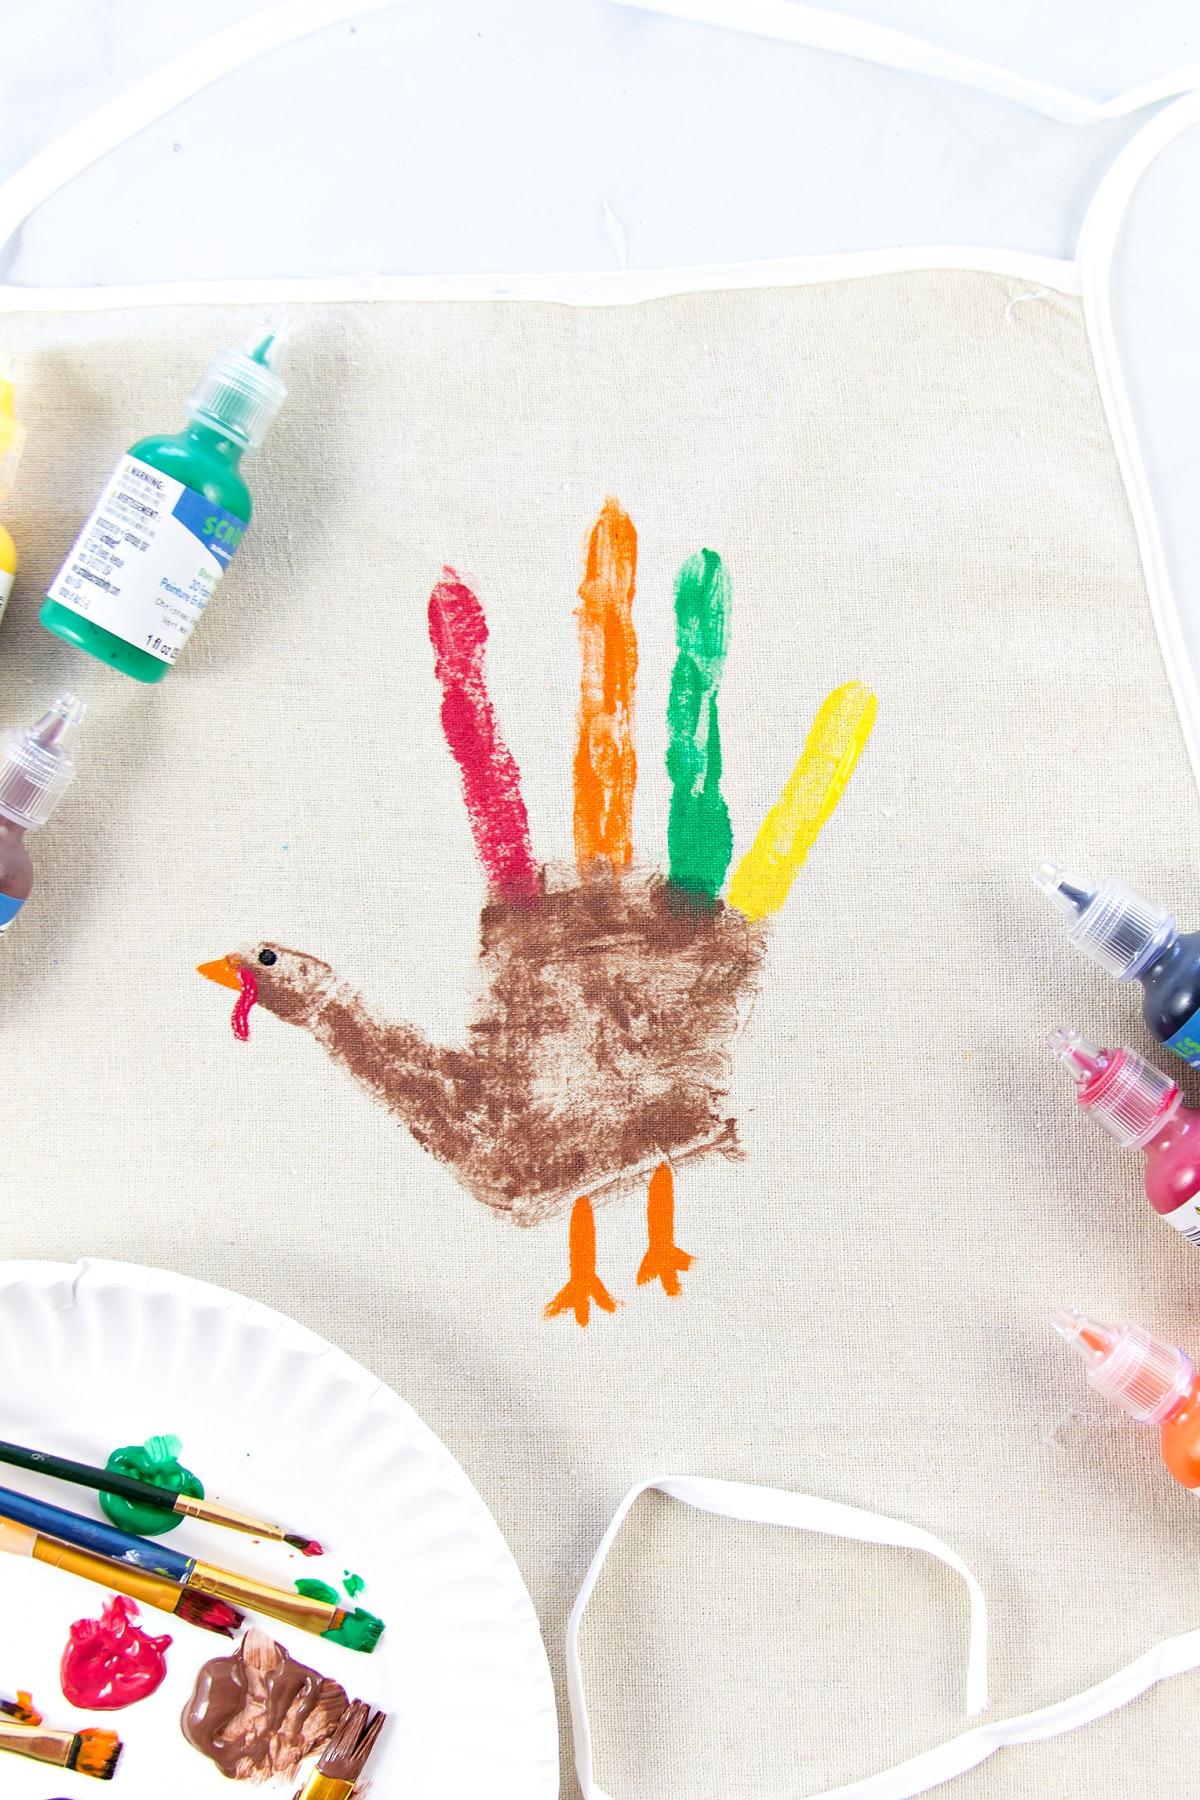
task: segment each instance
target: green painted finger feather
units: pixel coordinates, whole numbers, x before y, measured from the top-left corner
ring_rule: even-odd
[[[669,698],[667,767],[673,787],[668,826],[669,883],[700,900],[713,903],[723,883],[732,855],[732,833],[728,809],[719,788],[722,770],[717,700],[728,644],[731,585],[719,554],[705,548],[682,564],[675,587],[676,632],[678,649]]]

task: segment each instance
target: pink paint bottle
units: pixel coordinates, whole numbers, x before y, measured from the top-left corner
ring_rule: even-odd
[[[1185,1105],[1178,1084],[1129,1048],[1103,1049],[1093,1044],[1065,1025],[1048,1034],[1048,1046],[1077,1083],[1077,1103],[1109,1131],[1125,1149],[1141,1149],[1146,1159],[1144,1179],[1147,1196],[1155,1211],[1192,1243],[1200,1246],[1200,1111]]]

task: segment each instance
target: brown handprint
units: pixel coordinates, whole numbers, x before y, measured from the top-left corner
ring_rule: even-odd
[[[429,613],[447,742],[461,770],[468,815],[490,890],[481,917],[480,1001],[465,1047],[436,1046],[410,1025],[385,1022],[321,960],[268,942],[202,966],[201,973],[238,990],[240,1020],[251,1002],[306,1030],[481,1201],[526,1226],[539,1223],[572,1204],[570,1280],[546,1312],[572,1311],[586,1325],[592,1302],[610,1312],[616,1304],[596,1273],[593,1201],[649,1181],[649,1247],[637,1276],[675,1295],[691,1259],[673,1243],[673,1168],[708,1153],[740,1154],[728,1097],[731,1048],[762,965],[766,916],[782,904],[796,870],[843,790],[874,720],[875,699],[857,682],[835,691],[823,705],[792,777],[734,876],[726,902],[718,898],[732,853],[732,835],[722,795],[717,697],[728,635],[729,583],[718,556],[705,550],[685,564],[676,586],[677,656],[668,717],[672,801],[669,875],[632,866],[631,821],[636,768],[631,728],[636,645],[631,619],[637,536],[626,514],[610,499],[591,533],[579,613],[583,679],[575,766],[575,865],[537,866],[515,765],[499,736],[483,678],[487,624],[475,594],[448,569],[431,596]]]

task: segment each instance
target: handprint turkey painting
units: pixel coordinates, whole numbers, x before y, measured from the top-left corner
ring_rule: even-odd
[[[535,856],[517,767],[501,736],[485,683],[486,618],[475,591],[448,568],[428,601],[444,737],[461,773],[467,816],[489,887],[480,922],[480,998],[465,1046],[438,1046],[409,1024],[384,1020],[320,958],[267,941],[200,966],[200,973],[239,992],[233,1028],[244,1037],[252,1004],[305,1031],[479,1200],[519,1225],[537,1225],[570,1210],[569,1280],[545,1310],[588,1324],[592,1305],[611,1313],[618,1304],[597,1275],[594,1203],[638,1191],[647,1198],[648,1247],[636,1277],[677,1297],[691,1259],[674,1238],[674,1172],[700,1156],[740,1154],[728,1093],[733,1045],[754,995],[766,951],[767,925],[844,790],[874,721],[876,698],[855,681],[837,689],[822,703],[788,783],[721,897],[732,856],[733,832],[722,791],[718,696],[730,634],[731,584],[719,554],[704,548],[682,565],[674,588],[677,649],[668,707],[666,760],[672,786],[666,868],[636,866],[633,852],[636,533],[630,517],[610,498],[590,532],[578,614],[583,677],[574,765],[574,861],[540,863]]]

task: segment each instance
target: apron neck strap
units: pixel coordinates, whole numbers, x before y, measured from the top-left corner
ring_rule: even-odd
[[[1005,98],[1061,122],[1080,125],[1101,123],[1200,88],[1200,62],[1187,65],[1102,103],[881,25],[788,0],[614,0],[618,4],[688,22],[723,27],[848,56],[907,73],[934,77]],[[53,141],[0,185],[0,247],[5,246],[27,217],[45,200],[114,149],[216,81],[271,52],[328,27],[401,4],[403,0],[284,0],[279,4],[221,32],[166,64]]]
[[[638,1483],[622,1499],[586,1574],[569,1619],[566,1642],[566,1672],[574,1736],[577,1773],[584,1800],[610,1800],[594,1780],[591,1739],[579,1652],[579,1626],[611,1546],[631,1507],[642,1494],[654,1489],[705,1512],[745,1521],[781,1525],[874,1544],[919,1550],[938,1559],[964,1578],[970,1594],[971,1618],[967,1660],[966,1701],[968,1715],[987,1707],[987,1609],[981,1588],[969,1569],[948,1546],[928,1532],[880,1514],[802,1494],[722,1480],[683,1476],[665,1476]],[[1030,1743],[1062,1735],[1100,1718],[1135,1699],[1160,1680],[1200,1666],[1199,1630],[1165,1640],[1105,1681],[1066,1700],[1028,1714],[977,1727],[888,1770],[817,1796],[812,1800],[908,1800],[967,1771],[1006,1745]]]

